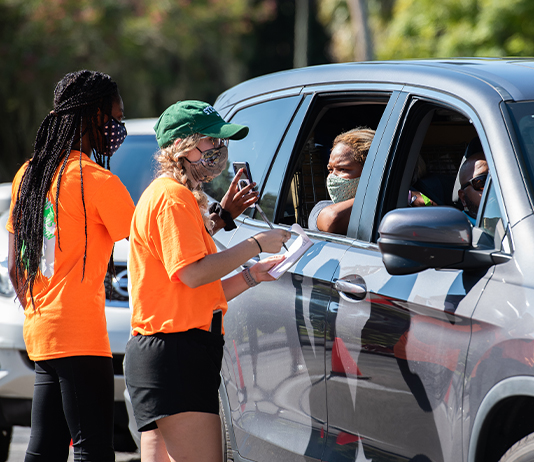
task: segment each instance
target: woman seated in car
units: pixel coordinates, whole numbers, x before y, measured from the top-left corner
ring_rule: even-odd
[[[331,200],[319,201],[312,210],[308,219],[308,225],[309,229],[339,234],[346,234],[353,204],[362,170],[374,136],[375,131],[367,128],[356,128],[338,135],[334,141],[329,160],[328,166],[327,189]]]

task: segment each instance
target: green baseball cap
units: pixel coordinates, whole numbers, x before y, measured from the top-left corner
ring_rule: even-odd
[[[243,139],[249,133],[249,128],[242,125],[227,123],[211,105],[204,102],[193,100],[179,101],[169,107],[162,113],[154,127],[158,144],[162,148],[168,146],[175,140],[179,138],[184,138],[190,135],[197,133],[215,138],[227,138],[235,140]]]

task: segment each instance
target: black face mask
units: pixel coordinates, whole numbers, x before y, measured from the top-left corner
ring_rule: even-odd
[[[127,135],[127,131],[124,123],[118,121],[112,116],[109,121],[104,125],[103,130],[106,146],[104,155],[111,156],[117,151],[124,141]]]

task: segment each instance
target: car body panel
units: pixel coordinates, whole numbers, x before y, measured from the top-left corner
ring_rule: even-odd
[[[327,348],[327,365],[331,362],[332,380],[328,380],[329,434],[338,441],[342,433],[354,436],[353,453],[346,454],[350,443],[329,445],[332,455],[324,460],[349,460],[362,450],[366,458],[384,460],[410,460],[419,454],[425,454],[432,461],[461,460],[462,453],[460,444],[452,447],[446,444],[448,440],[462,441],[461,415],[458,406],[450,404],[462,401],[462,379],[471,333],[471,313],[488,281],[486,276],[472,280],[460,271],[426,271],[415,275],[391,276],[385,271],[378,248],[360,247],[355,243],[342,259],[338,278],[359,277],[367,290],[366,299],[354,301],[337,296],[330,301],[328,330],[331,348]],[[347,408],[347,396],[350,391],[352,406]]]
[[[9,210],[11,199],[11,183],[0,183],[0,213],[2,213],[7,210]]]
[[[336,83],[342,85],[359,81],[382,84],[395,84],[409,82],[420,87],[429,87],[460,96],[473,90],[496,94],[503,100],[534,100],[534,90],[528,83],[531,73],[530,67],[534,65],[533,61],[529,59],[522,60],[476,59],[458,60],[424,60],[350,63],[316,66],[310,68],[279,72],[249,80],[231,88],[219,96],[216,102],[217,107],[223,108],[241,101],[264,95],[270,95],[281,90],[286,92],[292,88],[299,88]],[[440,68],[437,73],[435,68]]]
[[[320,460],[325,440],[322,436],[326,430],[326,416],[324,354],[324,332],[326,312],[332,289],[330,281],[346,248],[336,243],[324,239],[316,241],[312,251],[305,254],[294,267],[275,282],[255,288],[240,295],[239,308],[233,306],[225,317],[225,357],[223,377],[236,375],[240,378],[235,387],[233,382],[226,382],[237,443],[243,456],[255,460],[299,460],[300,454],[304,454],[303,460]],[[249,219],[239,227],[230,244],[261,231]],[[262,442],[265,438],[276,443],[267,447]],[[250,331],[246,326],[255,326]],[[294,240],[294,235],[288,245]]]
[[[228,413],[236,460],[322,460],[332,462],[350,460],[476,462],[497,460],[513,443],[534,430],[528,386],[533,383],[534,372],[532,266],[534,231],[531,181],[506,103],[534,100],[533,60],[458,59],[336,64],[280,72],[241,83],[222,94],[214,105],[231,121],[241,122],[245,111],[271,101],[300,97],[298,107],[282,116],[290,119],[285,131],[277,127],[276,138],[262,153],[272,164],[257,177],[263,209],[278,227],[288,228],[294,218],[287,203],[298,156],[328,113],[365,103],[382,105],[383,112],[375,124],[376,134],[360,179],[347,236],[305,230],[315,245],[278,281],[262,284],[231,301],[225,318],[226,342],[222,378],[223,407]],[[503,256],[496,264],[476,269],[430,269],[398,277],[387,273],[377,244],[379,223],[388,211],[405,206],[404,191],[408,191],[410,166],[415,166],[417,153],[441,142],[448,148],[456,147],[455,169],[464,150],[455,140],[466,144],[474,134],[479,136],[490,171],[470,248],[488,248]],[[268,227],[250,209],[230,237],[216,238],[229,247]],[[485,241],[487,210],[498,220],[494,242]],[[267,115],[260,123],[251,118],[251,129],[268,129],[271,121]],[[514,420],[512,411],[521,416],[521,425]]]

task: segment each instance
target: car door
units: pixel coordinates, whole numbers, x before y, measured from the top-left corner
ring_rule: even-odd
[[[475,136],[484,136],[483,129],[470,108],[448,96],[427,93],[416,96],[406,92],[399,97],[395,112],[399,118],[390,120],[368,176],[361,178],[348,232],[356,238],[344,256],[334,278],[337,290],[333,291],[327,314],[326,360],[328,416],[328,434],[324,460],[329,462],[346,460],[367,461],[462,461],[462,412],[463,380],[467,350],[471,336],[471,314],[494,269],[472,273],[456,270],[426,270],[417,274],[392,276],[386,271],[376,242],[378,222],[388,210],[408,206],[408,193],[413,187],[418,158],[423,157],[430,172],[426,177],[443,178],[443,184],[449,185],[469,141]],[[453,188],[448,185],[449,198]]]
[[[327,432],[325,356],[326,320],[328,306],[332,295],[334,274],[343,256],[354,240],[345,236],[328,235],[307,231],[314,244],[296,264],[278,280],[250,289],[229,303],[229,310],[225,317],[225,349],[223,377],[231,409],[231,418],[238,451],[241,456],[254,461],[291,460],[319,461],[323,456]],[[345,118],[349,112],[355,118],[362,117],[364,113],[378,121],[388,109],[390,94],[376,95],[370,93],[338,96],[312,93],[303,96],[298,109],[285,133],[265,181],[261,186],[261,206],[269,218],[278,226],[287,227],[297,221],[305,227],[307,192],[318,199],[326,191],[324,186],[322,146],[319,142],[319,131],[325,136],[336,118]],[[233,245],[269,227],[259,216],[252,214],[239,225],[228,245]],[[242,124],[250,107],[237,112],[231,120]],[[252,120],[248,118],[251,140],[255,138]],[[251,162],[252,176],[257,178],[255,165]],[[262,117],[261,129],[265,130],[266,117]],[[286,117],[285,113],[278,112],[277,118]],[[332,118],[324,114],[332,111]],[[295,233],[288,245],[296,238]]]
[[[325,245],[317,245],[301,259],[293,269],[274,283],[266,283],[247,291],[229,303],[229,309],[225,319],[225,351],[222,374],[231,410],[231,417],[237,448],[241,456],[256,461],[289,460],[321,460],[326,428],[326,399],[324,368],[324,332],[326,309],[330,296],[330,282],[338,261],[345,250],[344,245],[330,244],[328,250]],[[249,136],[253,145],[257,144],[256,129],[263,131],[268,127],[268,106],[286,106],[290,103],[283,100],[276,100],[238,111],[231,122],[247,124],[251,130]],[[293,131],[299,127],[309,101],[305,99],[288,130],[272,164],[269,179],[270,183],[282,184],[284,170],[295,134]],[[229,242],[230,246],[269,228],[261,218],[248,217],[241,223]],[[275,190],[264,189],[261,204],[271,220],[277,194]],[[261,184],[263,175],[258,173],[258,164],[248,156],[239,160],[249,160],[253,179]],[[248,114],[253,111],[262,115],[259,126]],[[281,117],[281,110],[276,108],[276,119]],[[293,116],[285,113],[284,118]]]

